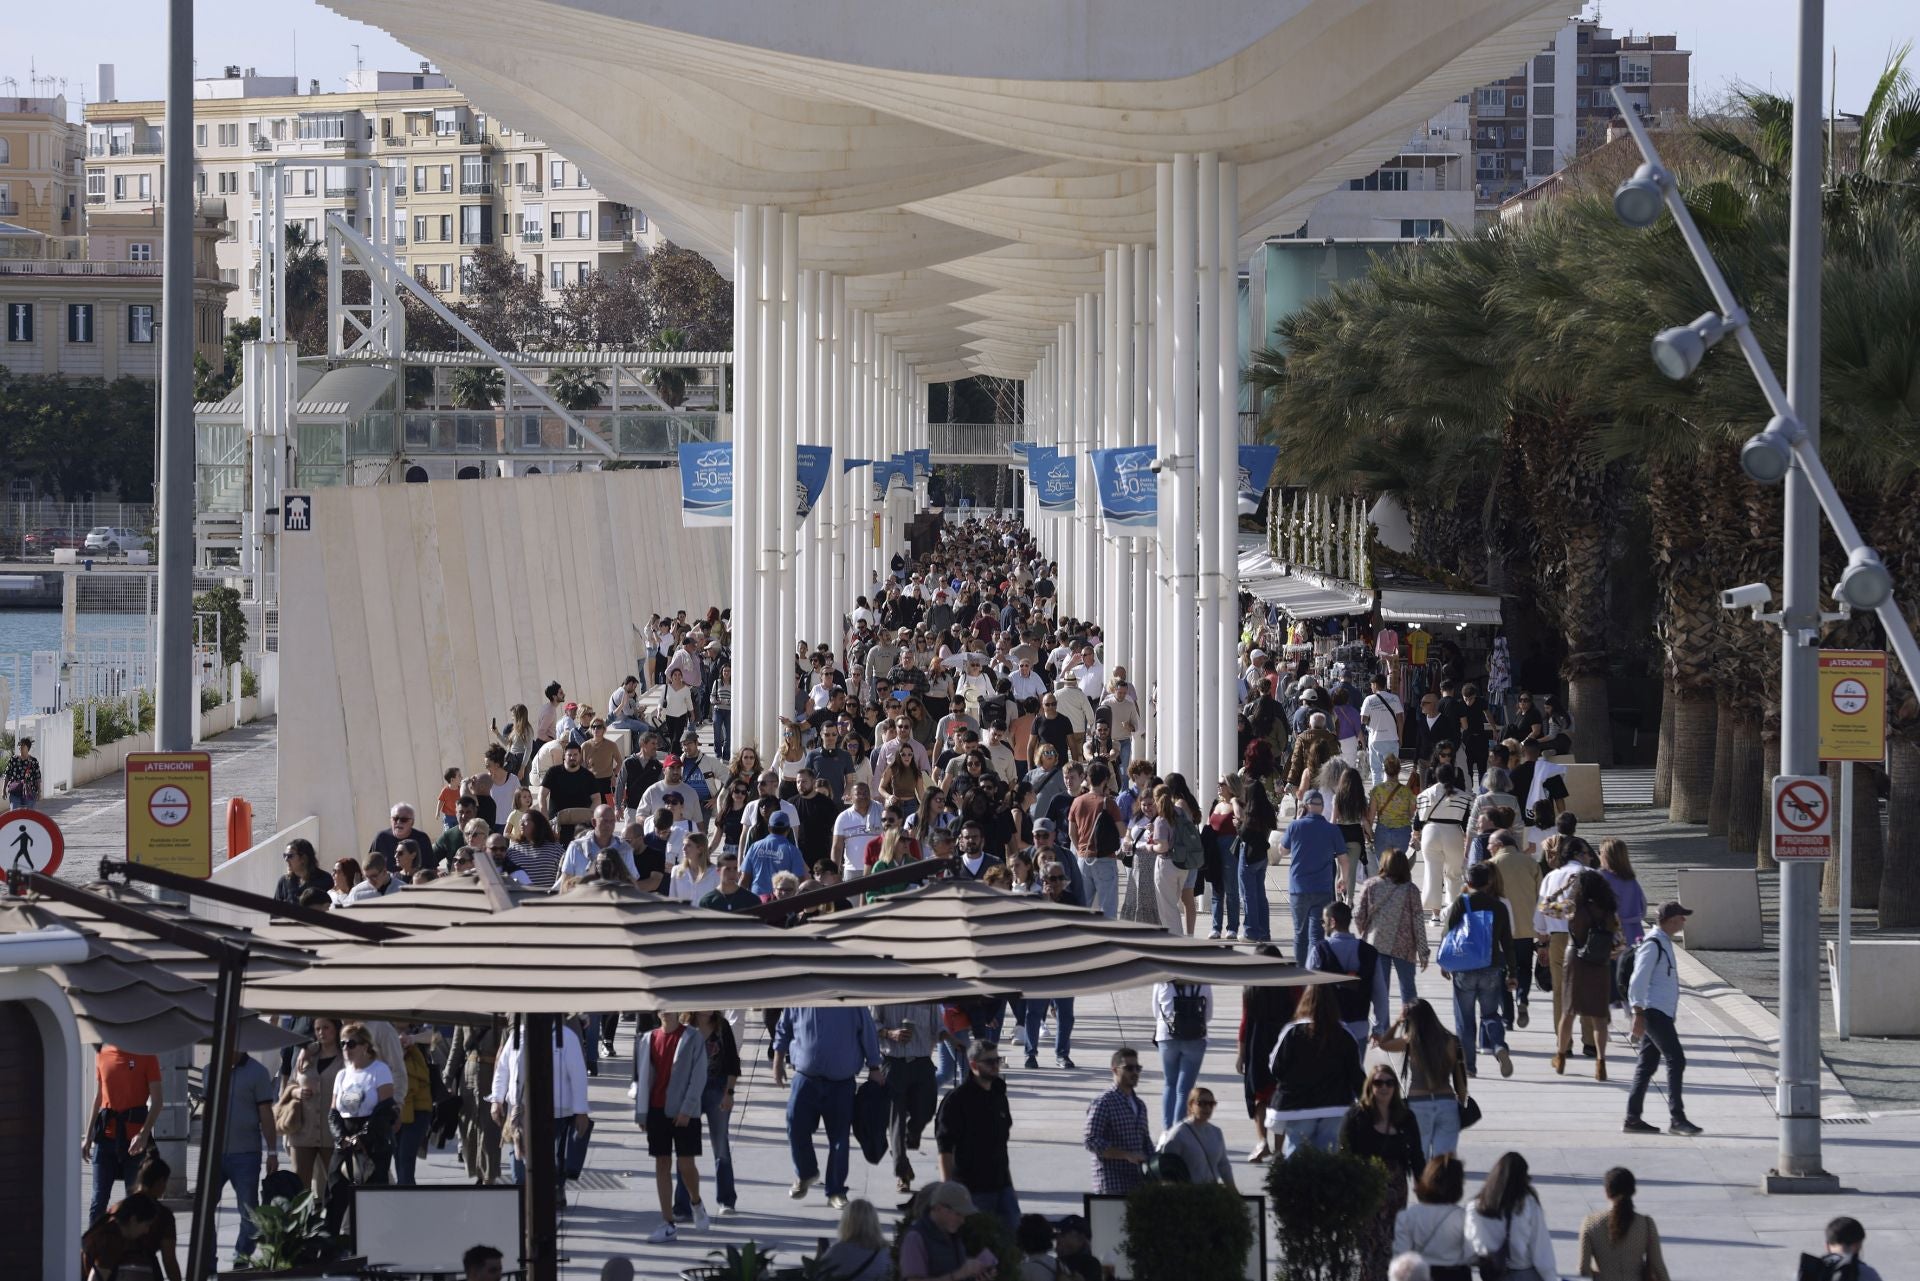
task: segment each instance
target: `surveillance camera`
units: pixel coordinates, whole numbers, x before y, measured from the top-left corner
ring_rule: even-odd
[[[1765,583],[1751,583],[1720,592],[1720,601],[1723,608],[1729,610],[1749,608],[1757,611],[1766,607],[1771,601],[1771,590]]]
[[[1149,470],[1153,473],[1157,474],[1161,472],[1163,468],[1163,459],[1156,457],[1149,461]]]

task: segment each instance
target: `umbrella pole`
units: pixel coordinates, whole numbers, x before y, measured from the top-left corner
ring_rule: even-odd
[[[189,1281],[205,1281],[217,1271],[216,1214],[221,1162],[225,1146],[241,988],[247,959],[245,951],[228,947],[221,955],[216,988],[215,1016],[201,1144],[190,1231]]]
[[[525,1083],[525,1140],[528,1176],[523,1191],[525,1227],[524,1259],[529,1281],[558,1281],[556,1122],[554,1111],[554,1047],[560,1034],[559,1016],[548,1014],[532,1014],[525,1016],[523,1032]]]

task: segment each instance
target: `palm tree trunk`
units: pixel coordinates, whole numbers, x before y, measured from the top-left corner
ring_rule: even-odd
[[[1771,803],[1762,779],[1763,760],[1759,717],[1751,709],[1736,707],[1733,712],[1731,732],[1732,751],[1730,757],[1727,838],[1729,849],[1734,853],[1754,853],[1759,841],[1758,824],[1764,807]]]
[[[1870,764],[1856,764],[1853,828],[1853,900],[1856,907],[1867,909],[1877,908],[1882,884],[1885,844],[1881,823],[1877,767]]]
[[[1903,734],[1890,735],[1888,765],[1890,792],[1887,829],[1888,835],[1879,888],[1879,924],[1881,929],[1904,928],[1920,924],[1920,742]]]
[[[1674,706],[1670,808],[1670,822],[1691,824],[1707,822],[1715,767],[1717,705],[1710,693],[1676,692],[1672,700]]]
[[[1569,680],[1569,709],[1574,721],[1573,743],[1575,760],[1609,767],[1613,762],[1611,739],[1611,722],[1606,678],[1602,673],[1573,675]]]
[[[1755,854],[1755,866],[1762,871],[1772,870],[1778,866],[1772,856],[1773,823],[1772,818],[1771,779],[1779,774],[1781,765],[1781,746],[1778,727],[1776,723],[1763,729],[1762,738],[1763,763],[1758,796],[1755,801],[1761,813],[1760,838]]]
[[[1653,787],[1653,805],[1657,808],[1666,808],[1670,805],[1675,733],[1675,717],[1678,699],[1672,681],[1664,682]]]
[[[1714,771],[1709,796],[1707,830],[1710,835],[1724,836],[1728,833],[1732,774],[1733,724],[1734,718],[1732,705],[1725,696],[1716,699],[1716,709],[1713,764]]]

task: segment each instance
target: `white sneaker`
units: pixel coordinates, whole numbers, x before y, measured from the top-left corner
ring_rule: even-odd
[[[710,1228],[710,1217],[704,1203],[694,1203],[691,1208],[692,1213],[691,1222],[694,1230],[704,1232]]]
[[[738,1212],[735,1206],[722,1205],[719,1212],[720,1217],[732,1218],[736,1216]]]
[[[649,1243],[658,1244],[667,1243],[676,1240],[678,1235],[674,1222],[668,1221],[663,1223],[650,1234],[647,1239]]]

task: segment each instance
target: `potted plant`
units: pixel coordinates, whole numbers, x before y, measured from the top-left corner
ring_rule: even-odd
[[[1255,1246],[1255,1226],[1249,1216],[1247,1202],[1233,1188],[1217,1183],[1196,1183],[1155,1180],[1141,1184],[1129,1195],[1125,1212],[1123,1249],[1131,1265],[1131,1275],[1141,1281],[1236,1281],[1246,1275],[1248,1256]]]
[[[742,1246],[728,1246],[723,1250],[711,1251],[708,1257],[715,1262],[708,1265],[699,1265],[685,1269],[680,1274],[683,1281],[772,1281],[774,1252],[762,1250],[755,1242],[749,1240]]]
[[[250,1212],[258,1233],[252,1254],[238,1261],[238,1271],[221,1275],[231,1277],[274,1276],[324,1276],[340,1251],[340,1242],[327,1227],[324,1205],[307,1190],[297,1197],[263,1202]]]
[[[1386,1194],[1386,1169],[1376,1161],[1304,1146],[1289,1157],[1272,1161],[1267,1184],[1281,1260],[1276,1276],[1282,1281],[1348,1281],[1360,1267],[1363,1240]]]

